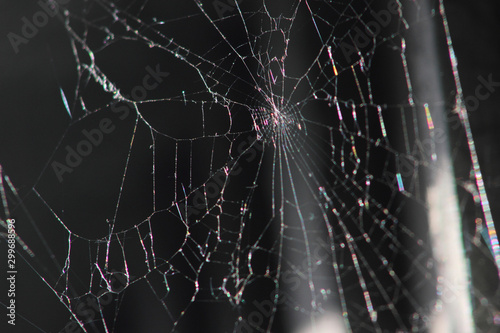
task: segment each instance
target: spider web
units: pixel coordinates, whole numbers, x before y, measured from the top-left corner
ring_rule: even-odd
[[[2,175],[3,220],[31,221],[36,234],[17,232],[18,255],[37,280],[36,288],[52,303],[58,319],[50,322],[23,316],[30,329],[47,332],[198,332],[310,332],[307,327],[349,332],[418,332],[431,330],[434,316],[460,293],[471,291],[476,330],[498,324],[498,298],[482,294],[479,283],[497,284],[500,255],[493,222],[470,127],[443,3],[416,1],[218,1],[89,1],[67,3],[56,16],[67,35],[68,48],[52,62],[64,56],[72,61],[72,71],[59,86],[65,121],[44,168],[30,189],[19,189],[4,169]],[[432,186],[441,171],[459,185],[465,258],[481,258],[488,270],[485,280],[475,279],[473,268],[465,268],[472,285],[447,280],[441,275],[430,225]],[[411,57],[417,50],[422,26],[435,24],[444,64],[442,86],[446,93],[433,99],[418,87],[418,61]],[[452,163],[462,163],[455,173],[440,162],[447,159],[448,131],[465,157],[454,154]]]

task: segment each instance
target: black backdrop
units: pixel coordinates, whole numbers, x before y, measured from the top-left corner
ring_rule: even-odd
[[[19,46],[19,53],[15,52],[7,37],[8,32],[19,30],[22,23],[21,18],[36,12],[40,7],[33,1],[3,1],[0,5],[1,38],[0,43],[0,94],[2,103],[0,109],[0,164],[17,188],[24,204],[10,206],[13,216],[28,217],[30,212],[22,210],[25,205],[40,212],[30,224],[20,227],[28,244],[30,239],[40,242],[41,232],[55,255],[66,252],[66,243],[56,243],[62,232],[45,223],[43,209],[37,206],[36,195],[31,191],[33,184],[53,181],[40,176],[50,159],[65,159],[61,151],[54,156],[54,149],[67,127],[69,120],[61,96],[59,86],[66,92],[73,92],[76,76],[74,60],[66,31],[58,20],[52,20],[27,43]],[[492,73],[494,80],[500,80],[500,45],[498,35],[500,28],[500,7],[495,0],[474,2],[464,1],[445,1],[453,40],[458,60],[465,96],[474,95],[478,76],[488,77]],[[14,330],[9,326],[1,332],[56,332],[68,319],[68,314],[49,289],[25,263],[20,263],[19,271],[23,272],[18,281],[18,324]],[[498,107],[500,100],[500,93],[495,91],[489,99],[481,103],[480,108],[470,116],[473,131],[494,218],[500,219],[498,204],[500,197],[500,151],[498,145],[500,134],[497,127],[500,122]],[[85,205],[99,209],[102,198],[114,197],[116,193],[99,193],[99,200],[94,199],[96,194],[87,186],[84,171],[79,178],[72,176],[73,181],[52,189],[54,193],[43,193],[63,206],[57,208],[71,214],[71,205]],[[206,331],[223,332],[231,328],[223,319],[230,310],[228,306],[214,307],[210,303],[199,305],[200,322],[186,323],[183,332],[199,331],[200,323],[207,325]],[[111,68],[128,68],[127,64],[132,62],[145,64],[132,66],[137,71],[163,57],[140,48],[136,50],[128,48],[121,53],[117,49],[102,66]],[[162,317],[152,313],[156,307],[148,308],[146,304],[155,302],[154,298],[133,300],[124,307],[135,318]],[[136,320],[128,320],[118,323],[116,332],[160,331],[163,321],[159,319],[140,328],[133,325]],[[133,200],[129,214],[140,214],[141,207],[150,205],[149,189],[144,189],[144,195]],[[142,74],[138,72],[118,70],[113,74],[125,84],[129,78],[131,87]],[[71,225],[82,234],[94,235],[108,231],[98,229],[98,225]],[[64,200],[82,189],[88,189],[87,201],[82,204]],[[168,68],[169,74],[187,83],[194,79],[184,75],[184,68]],[[497,282],[478,280],[483,292],[487,294],[497,290]],[[101,163],[110,163],[106,168],[113,170],[113,159],[92,159],[98,168]],[[102,182],[120,182],[104,172],[97,181]],[[472,261],[473,271],[480,272],[484,268],[481,263]],[[134,125],[134,119],[125,119],[124,132]],[[465,152],[463,144],[452,153],[459,156]],[[0,300],[5,298],[5,285],[2,277]],[[172,83],[165,83],[164,89],[180,89]],[[50,260],[50,256],[41,246],[40,251],[44,253],[42,260]],[[466,171],[457,166],[457,177],[461,178]],[[178,31],[180,38],[188,38],[190,32]],[[109,147],[110,151],[121,143],[111,140]],[[124,156],[118,156],[117,166],[122,165]],[[95,95],[92,101],[98,106],[100,97]],[[53,272],[44,272],[54,280]],[[165,144],[164,149],[174,149]],[[210,43],[209,36],[203,42]],[[5,261],[2,254],[2,268]],[[95,105],[87,105],[91,110]],[[3,318],[0,325],[6,324]],[[168,253],[170,247],[163,249]],[[140,178],[141,174],[133,175]]]

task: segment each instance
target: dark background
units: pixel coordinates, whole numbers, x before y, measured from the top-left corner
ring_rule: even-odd
[[[68,312],[38,274],[45,276],[51,287],[64,288],[64,276],[58,275],[63,267],[67,242],[60,242],[68,235],[59,225],[53,226],[54,218],[40,202],[33,186],[44,191],[41,195],[64,219],[77,221],[68,227],[83,237],[91,238],[108,235],[107,226],[93,221],[104,216],[113,216],[114,203],[108,207],[106,198],[116,200],[117,192],[104,193],[94,184],[107,183],[106,188],[117,188],[122,180],[117,168],[123,167],[129,143],[123,139],[135,125],[135,116],[128,117],[104,143],[104,149],[84,162],[88,166],[78,169],[63,183],[55,182],[49,162],[64,159],[64,146],[78,141],[77,134],[84,128],[95,128],[102,117],[109,115],[117,123],[116,115],[108,111],[99,117],[90,116],[80,123],[72,124],[61,99],[60,88],[64,91],[72,110],[77,110],[74,94],[77,76],[75,60],[67,33],[59,19],[51,19],[16,55],[6,36],[10,31],[19,32],[23,16],[29,17],[39,9],[35,1],[20,1],[0,2],[0,93],[2,104],[0,111],[0,164],[19,192],[19,197],[9,194],[11,214],[17,219],[20,233],[27,244],[32,244],[36,258],[27,258],[27,252],[18,252],[19,265],[17,306],[18,312],[16,329],[8,326],[6,332],[57,332],[69,319]],[[481,75],[485,79],[491,74],[495,82],[500,82],[500,46],[498,34],[500,30],[500,5],[494,0],[473,2],[465,1],[445,1],[453,42],[459,64],[459,70],[465,96],[473,96]],[[478,110],[470,113],[470,120],[493,216],[497,222],[500,218],[498,204],[500,197],[500,151],[497,146],[500,139],[498,106],[500,101],[500,89],[480,103]],[[126,317],[117,323],[116,332],[157,332],[159,327],[171,325],[170,318],[162,319],[164,312],[157,304],[158,295],[142,293],[138,290],[155,289],[156,279],[161,293],[161,277],[151,277],[151,285],[137,285],[121,308]],[[100,64],[116,80],[122,83],[125,91],[135,86],[144,75],[144,67],[171,60],[174,56],[140,47],[131,42],[118,45]],[[205,331],[223,332],[231,330],[233,321],[226,318],[238,314],[230,304],[199,302],[192,311],[200,315],[199,321],[184,322],[179,332],[199,332],[201,323],[208,325]],[[494,302],[498,287],[498,277],[493,266],[473,247],[469,247],[476,297],[475,302],[484,297]],[[116,227],[126,230],[145,217],[151,209],[151,188],[138,185],[134,192],[143,194],[122,200],[128,208],[120,212],[123,223]],[[170,78],[160,85],[159,96],[179,96],[182,90],[194,92],[203,90],[202,84],[186,74],[186,67],[168,67]],[[456,163],[456,179],[469,180],[469,156],[463,134],[453,132],[452,152]],[[171,119],[157,118],[144,107],[145,115],[151,114],[149,120],[168,134],[181,135],[186,129],[188,116],[182,120],[176,120],[186,112],[178,100],[171,106],[179,116]],[[147,179],[150,151],[138,150],[130,171],[136,180]],[[458,187],[464,219],[478,215],[477,207],[471,204],[470,195],[463,187]],[[200,31],[196,27],[197,18],[193,18],[191,29],[172,30],[171,34],[187,41],[198,38]],[[164,171],[163,185],[167,188],[172,184],[172,171],[165,156],[157,161],[157,168]],[[101,96],[90,87],[87,91],[90,111],[101,105],[110,96]],[[172,156],[175,146],[159,137],[157,147],[166,156]],[[145,127],[137,127],[137,146],[147,147],[148,133]],[[476,315],[480,327],[486,331],[490,314],[482,307]],[[163,230],[153,226],[158,235],[174,238],[171,233],[182,235],[184,230]],[[218,120],[207,129],[217,132],[225,118],[223,110],[219,110]],[[195,150],[199,152],[198,164],[206,163],[206,147],[201,144]],[[74,253],[86,253],[88,245],[74,241]],[[172,254],[179,244],[169,243],[163,249],[165,258]],[[163,205],[172,200],[173,191],[158,194]],[[252,125],[241,109],[242,129]],[[469,223],[463,226],[467,234],[474,234],[474,226]],[[88,289],[88,281],[83,279],[77,294]],[[207,45],[218,37],[208,35],[200,45]],[[185,282],[179,281],[171,287],[182,292]],[[450,66],[443,59],[443,75],[448,75]],[[89,260],[86,255],[72,257],[75,262]],[[77,193],[85,199],[81,203],[71,199]],[[214,264],[215,279],[224,275]],[[169,11],[169,4],[158,6],[157,11]],[[200,127],[192,126],[187,131],[193,135]],[[454,91],[449,82],[445,82],[445,91]],[[242,178],[235,185],[247,184],[250,180]],[[73,120],[85,115],[74,113]],[[281,331],[279,319],[275,331]],[[193,110],[193,119],[200,119]],[[234,31],[234,38],[238,39],[238,31]],[[234,99],[244,98],[235,93]],[[454,101],[451,93],[447,102]],[[264,287],[255,294],[266,292]],[[180,154],[187,162],[189,156]],[[180,174],[181,179],[189,176]],[[87,278],[88,272],[81,273]]]

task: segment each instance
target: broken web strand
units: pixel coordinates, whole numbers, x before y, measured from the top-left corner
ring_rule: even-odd
[[[480,167],[474,140],[469,121],[467,110],[465,106],[463,94],[458,68],[458,61],[456,57],[452,42],[444,5],[443,0],[439,0],[439,5],[440,13],[443,19],[443,25],[445,30],[449,54],[450,60],[452,66],[454,79],[457,93],[456,102],[456,109],[466,133],[468,147],[470,152],[474,175],[483,213],[484,214],[486,227],[488,231],[489,243],[498,273],[500,279],[500,248],[497,234],[493,218]]]

